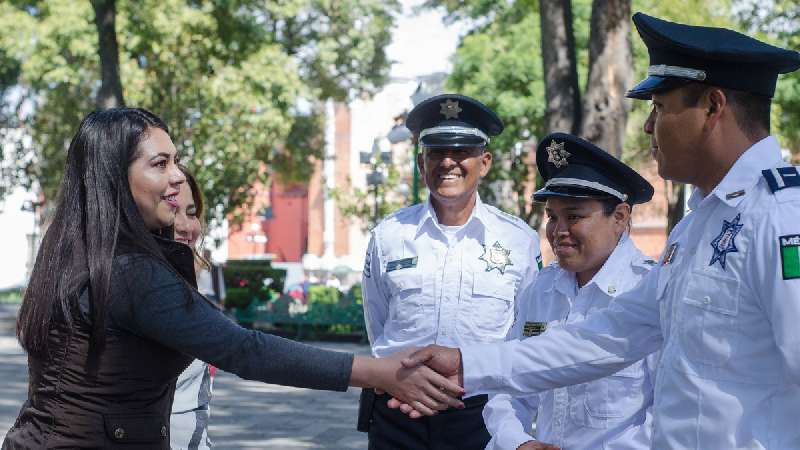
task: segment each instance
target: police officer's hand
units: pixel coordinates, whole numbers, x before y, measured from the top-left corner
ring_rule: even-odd
[[[559,446],[544,443],[539,441],[532,440],[524,443],[517,448],[517,450],[560,450]]]
[[[413,368],[424,364],[441,374],[448,377],[451,381],[463,386],[463,370],[461,364],[461,355],[459,349],[455,348],[451,348],[435,345],[430,345],[414,352],[403,360],[403,365],[408,368]],[[412,405],[404,402],[397,398],[391,398],[387,404],[389,408],[395,409],[399,409],[411,418],[418,418],[422,416],[419,410]]]
[[[464,392],[461,386],[455,382],[435,372],[428,367],[419,365],[407,366],[401,362],[415,349],[396,353],[386,359],[399,363],[403,365],[397,367],[396,372],[397,380],[401,382],[398,386],[387,390],[395,398],[402,399],[418,413],[424,415],[432,415],[440,410],[444,410],[450,407],[463,408],[464,404],[460,399]]]
[[[379,359],[359,357],[355,358],[351,378],[351,385],[365,387],[370,387],[388,392],[395,398],[399,399],[415,412],[415,417],[434,414],[438,411],[451,407],[460,408],[465,407],[459,398],[463,395],[463,390],[459,385],[425,366],[406,367],[400,362],[415,348]]]
[[[439,373],[454,380],[461,386],[463,386],[463,370],[461,358],[461,351],[457,348],[453,348],[436,345],[430,345],[414,352],[403,360],[403,365],[408,368],[412,368],[424,364]]]

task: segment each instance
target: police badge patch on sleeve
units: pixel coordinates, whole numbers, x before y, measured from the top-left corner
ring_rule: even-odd
[[[784,280],[795,279],[800,278],[800,234],[779,237],[779,243],[781,251],[782,273]]]

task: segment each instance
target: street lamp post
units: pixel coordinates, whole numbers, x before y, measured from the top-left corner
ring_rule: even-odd
[[[28,260],[27,275],[29,279],[36,259],[37,247],[39,235],[38,236],[39,226],[39,218],[40,208],[44,207],[44,202],[25,200],[20,209],[26,212],[31,212],[33,215],[33,227],[29,237],[29,241],[30,247]]]

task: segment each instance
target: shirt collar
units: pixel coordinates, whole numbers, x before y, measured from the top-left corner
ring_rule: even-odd
[[[593,285],[602,292],[614,298],[621,290],[622,277],[626,274],[630,264],[631,255],[638,251],[626,232],[620,239],[617,245],[601,268],[589,282],[585,287]]]
[[[418,223],[415,235],[419,236],[425,226],[429,226],[428,223],[436,228],[441,230],[439,222],[431,202],[431,196],[429,194],[421,210],[421,214],[417,223]],[[488,228],[488,212],[485,206],[481,200],[480,195],[476,193],[476,202],[473,208],[470,216],[464,225],[465,228],[470,225],[473,220],[474,219],[486,228]]]
[[[583,288],[593,285],[604,294],[614,297],[620,292],[622,280],[621,278],[625,275],[631,254],[638,251],[633,242],[626,233],[621,238],[619,242],[599,271]],[[577,282],[574,274],[562,269],[556,276],[552,286],[548,286],[546,290],[550,290],[555,289],[563,295],[574,295],[577,288]]]
[[[761,177],[761,171],[775,166],[782,161],[779,144],[776,138],[772,136],[768,136],[752,146],[741,155],[714,189],[711,194],[718,198],[723,202],[732,207],[736,207],[743,199],[748,189],[752,189]],[[703,193],[699,188],[695,187],[689,200],[688,204],[691,210],[696,209],[705,197]]]

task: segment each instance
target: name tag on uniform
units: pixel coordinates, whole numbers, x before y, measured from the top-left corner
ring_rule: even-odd
[[[418,257],[411,257],[413,258],[408,258],[397,260],[391,261],[387,263],[386,270],[387,273],[396,270],[416,267],[417,265]]]
[[[523,328],[523,337],[530,337],[537,336],[541,334],[546,330],[547,326],[547,322],[528,322],[526,321]]]

